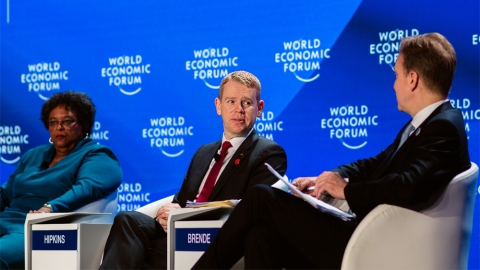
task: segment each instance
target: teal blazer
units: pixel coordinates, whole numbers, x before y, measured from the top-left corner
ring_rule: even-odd
[[[108,147],[100,145],[90,139],[85,139],[78,143],[74,150],[52,167],[47,168],[55,153],[54,145],[43,145],[27,151],[22,157],[14,172],[0,188],[0,230],[2,235],[14,232],[23,233],[26,214],[31,210],[38,210],[46,203],[51,204],[53,212],[69,212],[108,195],[116,189],[122,183],[122,171],[118,159]]]

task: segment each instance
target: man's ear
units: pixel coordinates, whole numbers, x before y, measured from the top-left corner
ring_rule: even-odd
[[[261,115],[264,108],[265,104],[263,100],[260,100],[258,104],[258,108],[257,117],[261,117],[259,116]]]
[[[410,72],[409,70],[407,77],[411,91],[415,91],[417,89],[419,82],[419,76],[417,72],[413,70],[411,70]]]
[[[221,115],[221,102],[219,98],[215,98],[214,102],[216,109],[217,114],[220,115]]]

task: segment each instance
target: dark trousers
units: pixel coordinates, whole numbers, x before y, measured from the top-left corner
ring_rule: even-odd
[[[341,263],[347,243],[356,226],[356,221],[345,221],[321,212],[302,200],[280,190],[264,185],[256,185],[250,189],[232,213],[207,250],[192,269],[229,269],[243,256],[245,256],[245,269],[252,269],[313,269],[337,269],[341,267]]]
[[[103,261],[99,269],[167,269],[167,235],[162,228],[160,224],[151,217],[139,212],[121,212],[116,216],[106,243]]]

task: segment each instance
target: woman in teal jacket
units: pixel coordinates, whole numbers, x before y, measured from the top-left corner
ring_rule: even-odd
[[[87,95],[83,93],[69,91],[55,94],[42,106],[41,119],[50,134],[50,145],[42,145],[28,151],[23,155],[15,170],[6,183],[0,187],[0,269],[9,269],[24,268],[24,222],[28,213],[69,212],[108,195],[120,185],[122,180],[122,171],[117,158],[109,148],[98,144],[88,137],[93,127],[96,110],[95,106]]]

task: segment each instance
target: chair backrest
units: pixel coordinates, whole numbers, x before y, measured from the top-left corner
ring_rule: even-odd
[[[475,163],[471,162],[471,167],[467,170],[459,174],[453,178],[445,190],[437,200],[429,207],[421,211],[420,212],[431,217],[437,218],[446,217],[457,217],[460,219],[464,219],[465,214],[472,214],[467,212],[473,209],[473,202],[475,198],[475,188],[471,188],[476,185],[476,181],[478,178],[478,167]]]
[[[454,177],[438,200],[430,207],[420,212],[426,215],[442,221],[442,225],[445,226],[444,230],[450,234],[451,243],[454,247],[456,245],[460,247],[459,254],[459,260],[462,269],[466,269],[466,265],[468,261],[468,256],[472,231],[473,219],[473,214],[475,202],[477,182],[478,178],[478,167],[475,163],[471,162],[471,168]]]
[[[415,211],[392,205],[379,205],[368,214],[358,225],[350,239],[346,248],[342,263],[342,269],[453,269],[467,269],[468,255],[472,225],[473,210],[476,193],[476,183],[478,179],[478,167],[475,163],[471,163],[471,168],[455,176],[444,191],[433,198],[422,211]]]
[[[117,199],[118,201],[117,193],[117,189],[109,195],[103,198],[86,205],[75,210],[74,212],[84,212],[107,213],[111,213],[111,215],[102,217],[96,218],[90,221],[84,223],[113,223],[113,220],[117,212]]]

